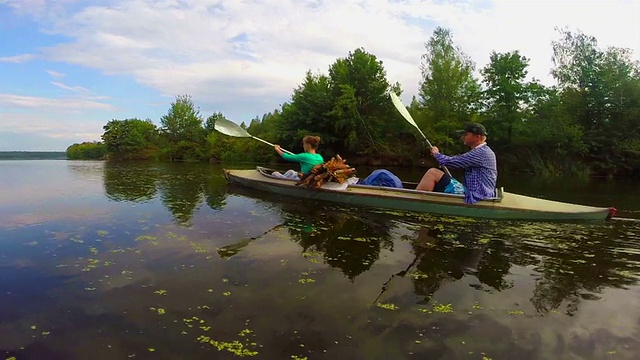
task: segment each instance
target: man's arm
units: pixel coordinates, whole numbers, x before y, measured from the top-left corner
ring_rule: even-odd
[[[486,161],[483,151],[476,151],[472,150],[468,152],[460,155],[454,156],[447,156],[442,154],[438,152],[433,152],[433,155],[439,163],[439,164],[456,168],[479,167],[485,165]]]

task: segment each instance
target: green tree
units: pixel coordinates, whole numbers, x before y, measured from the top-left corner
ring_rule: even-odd
[[[382,61],[378,60],[375,55],[368,53],[363,48],[357,48],[346,57],[337,60],[329,69],[330,89],[333,100],[333,108],[330,113],[334,118],[334,124],[335,138],[340,139],[339,145],[349,153],[364,155],[375,155],[389,153],[395,148],[400,123],[389,119],[399,120],[398,115],[388,95],[389,90],[400,92],[400,86],[396,84],[392,86],[388,81]]]
[[[467,122],[475,120],[479,104],[480,88],[478,82],[472,75],[476,64],[454,44],[451,31],[438,26],[425,46],[427,51],[422,57],[421,67],[422,79],[419,94],[420,110],[426,113],[425,119],[428,123],[418,123],[419,127],[433,129],[436,143],[453,144],[457,136],[454,131],[460,128]]]
[[[94,160],[103,159],[107,153],[106,148],[104,144],[100,142],[84,142],[82,143],[76,143],[70,146],[66,150],[66,154],[68,159],[73,160]]]
[[[512,161],[514,170],[524,170],[544,175],[573,174],[585,175],[588,171],[581,160],[584,154],[585,148],[582,138],[583,134],[581,126],[577,124],[566,104],[572,100],[566,96],[569,94],[559,92],[556,87],[545,87],[533,81],[528,86],[529,103],[523,114],[524,121],[514,124],[514,146],[502,155],[502,159]]]
[[[303,136],[309,134],[315,134],[321,137],[322,141],[321,147],[326,151],[336,147],[337,139],[333,124],[333,118],[330,114],[333,108],[333,102],[330,89],[329,78],[325,75],[312,73],[308,71],[301,85],[294,89],[290,102],[283,104],[279,123],[275,125],[278,136],[277,141],[284,147],[294,152],[303,151],[300,142]]]
[[[360,47],[343,58],[338,59],[329,67],[329,76],[307,72],[303,83],[295,90],[290,102],[283,105],[279,123],[275,126],[280,144],[295,152],[302,150],[300,140],[304,135],[313,134],[321,137],[321,152],[327,158],[339,153],[345,156],[358,155],[367,156],[400,153],[398,134],[406,129],[388,97],[388,90],[400,92],[399,84],[390,85],[386,78],[386,72],[381,61]]]
[[[162,126],[161,131],[166,142],[165,150],[170,160],[189,160],[198,159],[203,156],[203,148],[205,136],[204,132],[203,123],[199,110],[194,105],[190,95],[179,95],[172,104],[167,114],[161,117],[161,122]]]
[[[252,120],[246,130],[251,134],[273,143],[277,143],[279,138],[278,133],[278,126],[282,121],[282,112],[276,109],[272,112],[263,115],[261,119],[257,117]],[[253,158],[255,162],[262,163],[272,162],[279,158],[274,149],[260,142],[253,141],[251,145],[255,145],[253,152]]]
[[[102,138],[110,157],[116,159],[147,159],[154,155],[157,150],[157,137],[158,131],[156,127],[149,119],[143,120],[133,118],[124,120],[111,120],[103,127],[104,131]]]
[[[489,64],[481,71],[486,88],[484,92],[486,103],[485,121],[490,130],[492,140],[505,144],[511,144],[514,124],[523,121],[522,111],[525,107],[529,88],[525,81],[529,59],[520,55],[518,51],[506,53],[491,52]]]
[[[595,171],[600,173],[633,172],[636,164],[636,152],[633,147],[640,130],[640,68],[638,61],[631,60],[631,50],[612,47],[605,50],[599,49],[595,37],[560,29],[561,39],[553,42],[553,59],[555,67],[552,72],[563,92],[566,99],[567,112],[572,113],[577,123],[585,129],[583,139],[588,148],[588,159]]]

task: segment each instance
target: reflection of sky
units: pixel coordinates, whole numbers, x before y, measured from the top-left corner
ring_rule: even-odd
[[[0,161],[0,215],[3,219],[1,226],[19,226],[71,218],[93,218],[97,216],[109,214],[113,209],[113,205],[108,203],[102,195],[102,184],[100,175],[102,162],[75,162],[55,160],[31,160],[29,161]]]
[[[109,201],[103,192],[101,163],[33,162],[12,165],[20,181],[3,182],[3,189],[9,189],[0,206],[3,215],[40,216],[43,222],[26,226],[0,227],[0,334],[0,348],[19,353],[18,358],[147,358],[151,347],[158,358],[209,358],[228,355],[196,341],[201,334],[224,342],[238,341],[259,352],[259,358],[289,358],[294,355],[312,358],[373,358],[396,359],[419,358],[464,358],[485,353],[488,358],[605,358],[613,350],[619,358],[631,358],[638,347],[640,312],[638,277],[640,230],[637,224],[548,224],[480,222],[453,218],[389,214],[311,204],[285,199],[259,199],[239,193],[226,196],[224,207],[215,210],[202,205],[187,226],[180,226],[157,198],[142,203]],[[363,257],[343,251],[330,260],[321,248],[355,241],[359,246],[339,247],[353,251],[369,246],[380,247],[377,261],[351,279],[344,274],[348,264]],[[360,234],[354,228],[388,229],[392,247],[384,247],[374,239],[341,235]],[[303,250],[291,227],[308,225],[311,246]],[[216,253],[220,247],[242,243],[237,254],[224,260]],[[536,296],[555,306],[544,312],[534,306]],[[436,312],[437,305],[450,305],[451,313]],[[21,203],[20,198],[35,188],[39,191]],[[397,306],[396,310],[381,309],[376,303]],[[37,181],[34,174],[47,173],[46,181]],[[578,305],[572,316],[566,315],[575,300]],[[513,285],[497,289],[498,279]],[[198,326],[188,327],[193,317],[197,317]],[[237,335],[244,330],[252,330],[248,336]],[[421,230],[439,229],[425,235]]]

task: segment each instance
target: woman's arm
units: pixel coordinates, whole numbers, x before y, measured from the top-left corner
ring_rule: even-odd
[[[295,154],[286,153],[281,149],[279,145],[275,145],[274,147],[278,153],[284,160],[293,162],[297,162],[299,163],[303,161],[303,158],[305,153]]]

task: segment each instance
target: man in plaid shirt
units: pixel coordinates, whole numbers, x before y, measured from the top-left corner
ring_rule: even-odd
[[[465,169],[464,186],[456,180],[437,168],[432,168],[427,171],[416,188],[417,190],[434,191],[457,194],[464,194],[466,203],[473,204],[480,200],[494,197],[497,177],[497,167],[495,153],[486,145],[487,131],[483,125],[476,123],[470,123],[465,126],[464,130],[460,130],[462,143],[471,148],[469,152],[456,156],[447,156],[440,153],[437,147],[431,148],[431,153],[441,165]]]

